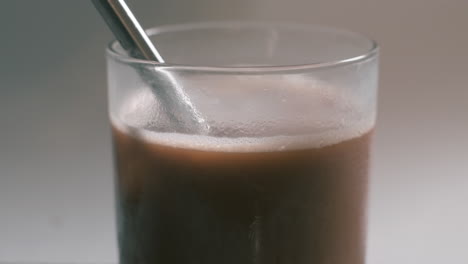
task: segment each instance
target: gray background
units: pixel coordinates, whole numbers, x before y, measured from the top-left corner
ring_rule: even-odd
[[[379,118],[374,155],[373,178],[370,203],[369,242],[369,264],[468,263],[468,109],[468,0],[288,0],[238,0],[234,1],[210,0],[129,0],[145,26],[199,20],[232,19],[282,20],[325,24],[358,30],[378,40],[382,47],[381,84]],[[115,229],[113,217],[111,150],[106,111],[106,95],[104,47],[112,37],[88,1],[42,0],[1,0],[0,12],[0,261],[19,262],[116,262]]]

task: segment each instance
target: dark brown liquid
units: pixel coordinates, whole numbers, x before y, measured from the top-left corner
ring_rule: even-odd
[[[116,157],[120,259],[122,264],[329,264],[364,264],[365,212],[365,203],[368,175],[368,150],[371,133],[327,147],[298,150],[271,152],[214,152],[171,147],[143,141],[114,129]]]

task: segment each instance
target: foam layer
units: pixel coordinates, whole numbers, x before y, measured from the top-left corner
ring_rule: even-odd
[[[171,125],[164,113],[164,109],[151,91],[144,89],[137,91],[125,101],[115,114],[111,113],[111,120],[114,127],[124,133],[135,135],[143,140],[156,144],[207,151],[238,152],[262,152],[324,147],[361,136],[373,128],[375,121],[373,106],[360,102],[356,99],[325,83],[296,77],[281,78],[273,77],[237,77],[229,80],[198,79],[190,81],[191,89],[187,94],[212,127],[209,135],[192,135],[166,132]],[[211,86],[210,94],[203,90]],[[211,88],[218,83],[219,89]],[[244,95],[247,90],[250,96]]]

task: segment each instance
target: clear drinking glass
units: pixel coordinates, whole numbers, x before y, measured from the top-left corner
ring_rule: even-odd
[[[366,200],[368,177],[369,147],[376,117],[376,99],[378,83],[378,49],[376,43],[359,34],[337,29],[309,25],[229,22],[225,23],[204,23],[158,27],[148,31],[167,63],[159,64],[128,57],[115,41],[108,49],[109,102],[114,141],[116,176],[116,192],[120,262],[124,264],[229,264],[263,263],[268,264],[363,264],[365,260]]]

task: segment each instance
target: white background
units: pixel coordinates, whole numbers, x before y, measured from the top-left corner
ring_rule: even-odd
[[[382,47],[379,123],[375,145],[370,208],[368,264],[413,264],[468,263],[468,0],[288,0],[225,1],[221,0],[134,0],[130,2],[145,26],[198,20],[231,19],[284,20],[332,25],[360,31],[378,40]],[[111,148],[106,112],[106,94],[104,48],[111,36],[89,1],[40,0],[1,0],[0,13],[0,261],[17,262],[92,262],[107,263],[116,261],[115,228],[113,217]]]

